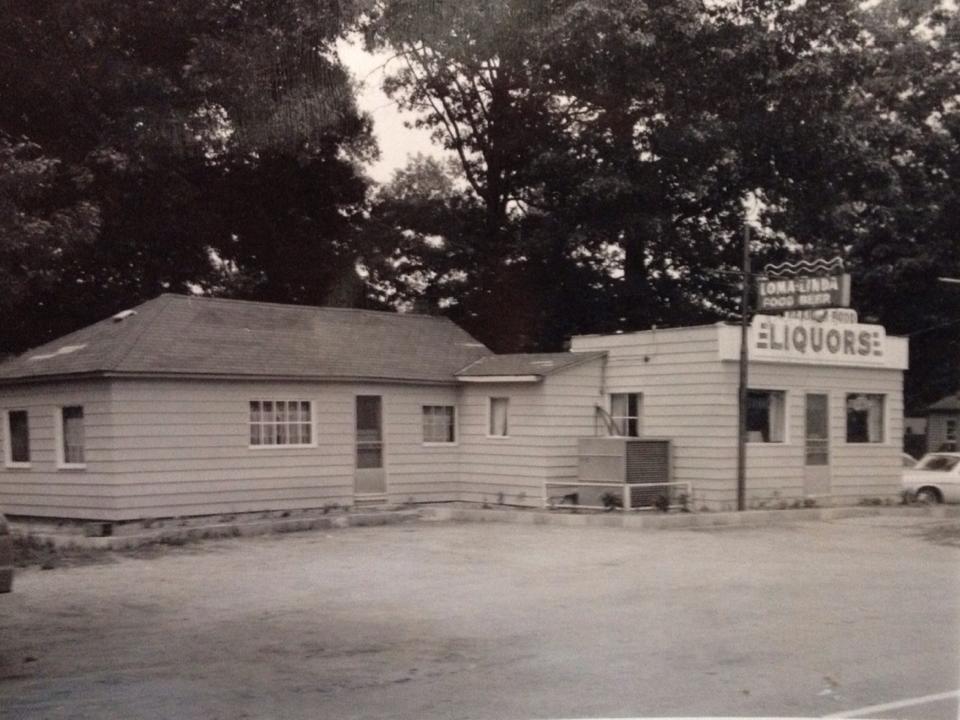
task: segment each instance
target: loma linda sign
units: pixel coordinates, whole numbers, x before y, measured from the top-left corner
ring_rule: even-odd
[[[751,359],[834,364],[869,365],[885,365],[886,336],[884,326],[869,324],[837,324],[757,314],[752,321],[749,351]]]
[[[775,312],[832,307],[830,308],[848,307],[850,303],[850,275],[845,273],[819,276],[805,276],[782,279],[757,278],[757,312]]]

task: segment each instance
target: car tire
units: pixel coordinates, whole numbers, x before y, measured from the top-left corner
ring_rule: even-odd
[[[924,504],[937,504],[941,502],[941,498],[939,493],[935,488],[925,487],[919,489],[916,494],[916,502]]]

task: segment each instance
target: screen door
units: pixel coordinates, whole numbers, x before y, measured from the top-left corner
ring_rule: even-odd
[[[829,406],[829,396],[824,393],[807,393],[805,400],[805,450],[804,491],[805,495],[828,495],[830,491]]]
[[[355,489],[356,495],[381,495],[386,493],[386,479],[384,467],[384,448],[382,426],[382,396],[363,395],[356,397],[356,436]]]

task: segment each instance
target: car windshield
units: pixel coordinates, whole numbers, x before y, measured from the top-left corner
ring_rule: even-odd
[[[960,456],[938,455],[931,455],[924,459],[918,469],[922,470],[947,472],[953,469],[960,461]]]

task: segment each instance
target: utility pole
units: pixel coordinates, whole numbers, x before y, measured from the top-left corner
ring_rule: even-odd
[[[745,511],[746,469],[747,416],[748,398],[748,324],[750,280],[750,239],[749,224],[745,221],[744,226],[742,267],[741,322],[739,368],[739,393],[737,475],[737,511]]]

